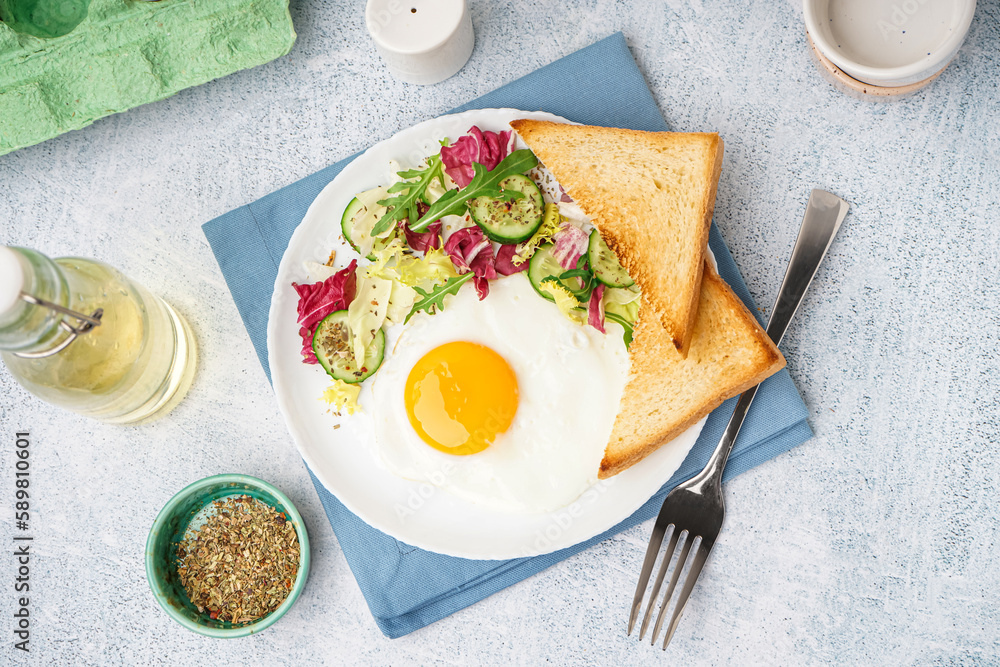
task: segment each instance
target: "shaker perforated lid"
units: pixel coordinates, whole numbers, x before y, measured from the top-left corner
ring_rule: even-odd
[[[438,83],[458,72],[471,57],[475,40],[471,16],[465,0],[368,0],[366,6],[366,25],[377,49],[391,74],[402,81],[423,85]]]
[[[22,264],[16,252],[6,246],[0,245],[0,314],[5,313],[13,308],[19,301],[24,282],[24,276]]]

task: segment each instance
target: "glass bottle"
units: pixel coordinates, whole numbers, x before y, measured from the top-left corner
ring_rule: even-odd
[[[148,422],[165,414],[181,400],[191,385],[196,365],[196,345],[189,325],[167,304],[108,265],[93,260],[71,257],[51,259],[31,249],[0,246],[0,356],[16,380],[29,391],[49,403],[107,423],[126,424]]]
[[[77,27],[87,16],[91,0],[0,0],[0,19],[15,31],[43,38],[55,38],[67,34]]]

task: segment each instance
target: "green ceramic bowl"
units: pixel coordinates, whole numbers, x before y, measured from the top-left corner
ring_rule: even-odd
[[[205,478],[188,486],[174,496],[159,513],[150,531],[146,547],[145,559],[147,580],[157,601],[169,616],[188,629],[207,636],[222,638],[233,638],[259,633],[281,618],[294,603],[305,585],[310,566],[308,534],[301,517],[289,499],[274,486],[257,478],[238,474],[225,474]],[[234,625],[230,623],[211,619],[207,612],[202,613],[191,603],[177,575],[176,562],[177,549],[191,520],[205,507],[216,500],[234,495],[246,495],[257,499],[281,512],[293,523],[300,546],[300,560],[298,572],[289,595],[278,608],[269,614],[251,623]]]

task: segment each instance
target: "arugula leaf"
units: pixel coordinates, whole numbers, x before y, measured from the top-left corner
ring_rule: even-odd
[[[378,204],[390,208],[372,229],[371,236],[375,237],[383,233],[404,218],[408,218],[412,221],[417,219],[417,202],[435,178],[444,186],[443,175],[443,165],[439,155],[433,155],[428,158],[428,166],[424,169],[414,169],[404,170],[396,173],[404,180],[391,185],[387,192],[396,195],[379,201]]]
[[[634,327],[628,320],[618,315],[605,311],[605,318],[618,323],[623,327],[624,331],[623,338],[627,349],[629,348],[633,339]]]
[[[592,271],[587,266],[587,254],[585,253],[579,259],[577,263],[577,268],[568,270],[558,275],[550,275],[543,278],[541,282],[554,281],[559,284],[575,297],[582,303],[586,303],[590,300],[591,294],[597,283],[596,278]],[[580,290],[571,288],[573,278],[579,279],[581,286]]]
[[[428,292],[417,286],[412,287],[421,296],[414,303],[411,310],[404,320],[405,325],[414,314],[422,311],[432,314],[444,308],[443,298],[447,295],[456,293],[461,286],[475,275],[472,271],[452,278],[447,279],[445,283],[436,286]]]
[[[582,285],[581,289],[576,290],[563,283],[569,290],[579,301],[584,302],[589,301],[591,293],[596,285],[596,280],[594,274],[588,269],[580,268],[566,271],[557,277],[549,276],[545,279],[550,279],[562,281],[566,281],[572,278],[579,278]]]
[[[529,149],[519,149],[508,155],[491,171],[486,171],[485,167],[478,163],[473,163],[475,175],[471,182],[462,189],[449,191],[432,205],[417,222],[408,226],[412,232],[422,232],[431,223],[446,215],[460,214],[464,211],[467,201],[480,196],[489,197],[506,201],[518,198],[523,194],[512,190],[503,191],[499,187],[499,183],[507,177],[517,174],[523,174],[538,164],[537,158]]]

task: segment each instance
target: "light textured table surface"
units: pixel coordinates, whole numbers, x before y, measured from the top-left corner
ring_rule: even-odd
[[[33,441],[32,651],[26,656],[12,648],[13,558],[0,567],[0,663],[65,664],[644,664],[996,664],[1000,650],[998,494],[1000,490],[998,339],[1000,335],[1000,2],[982,0],[963,51],[933,86],[905,100],[875,104],[846,97],[826,83],[809,57],[799,7],[790,3],[470,0],[478,43],[470,63],[454,78],[430,88],[397,83],[387,75],[362,24],[363,2],[292,1],[299,40],[289,56],[0,158],[0,243],[30,246],[54,256],[76,254],[108,260],[185,312],[201,346],[200,368],[189,396],[171,415],[149,427],[121,428],[91,422],[40,403],[0,371],[0,541],[12,544],[14,431],[30,429]],[[624,635],[624,621],[651,525],[641,525],[423,630],[392,642],[381,635],[371,619],[294,447],[200,225],[409,126],[451,108],[618,30],[623,31],[669,124],[677,130],[719,130],[727,147],[716,207],[716,220],[759,304],[771,305],[811,188],[823,186],[854,204],[783,346],[791,372],[809,407],[816,438],[727,485],[728,522],[667,655]],[[144,579],[143,548],[151,520],[172,494],[199,477],[233,470],[259,476],[280,486],[302,510],[312,538],[312,577],[295,607],[262,635],[231,641],[205,639],[175,625],[156,605]]]

